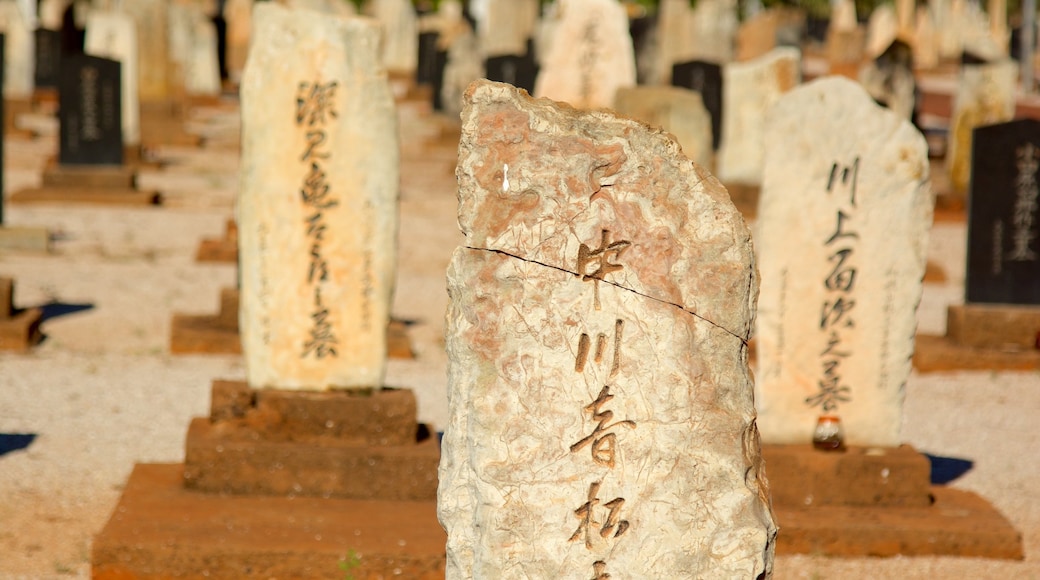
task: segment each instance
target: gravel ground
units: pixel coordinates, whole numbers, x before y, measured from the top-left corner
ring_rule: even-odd
[[[222,237],[226,220],[232,216],[239,160],[233,146],[237,122],[234,113],[200,109],[191,129],[208,134],[215,147],[202,151],[169,149],[163,153],[177,163],[142,175],[143,185],[164,190],[170,203],[161,208],[116,208],[7,205],[7,226],[41,225],[58,237],[49,255],[0,254],[0,274],[16,279],[15,303],[20,307],[65,303],[74,311],[45,321],[46,341],[27,354],[0,353],[0,433],[32,433],[38,435],[29,447],[0,457],[0,579],[88,578],[91,540],[108,518],[134,463],[183,461],[183,443],[190,418],[207,414],[212,379],[245,377],[240,356],[171,356],[167,351],[172,313],[216,314],[220,289],[235,284],[234,266],[195,264],[193,255],[200,239]],[[1017,562],[959,558],[834,559],[805,556],[777,558],[775,578],[1020,579],[1040,578],[1040,503],[1032,495],[1040,481],[1040,433],[1031,414],[1040,411],[1040,373],[977,372],[913,375],[908,383],[903,440],[925,453],[974,461],[974,468],[950,485],[976,492],[993,503],[1023,535],[1027,559]],[[403,151],[399,279],[393,315],[414,322],[409,330],[419,356],[415,361],[391,361],[386,384],[414,389],[420,402],[420,419],[441,429],[447,417],[442,317],[447,303],[444,275],[452,249],[462,241],[456,225],[453,169],[455,152],[449,123],[406,107],[401,111]],[[918,319],[922,332],[943,333],[946,306],[963,300],[965,230],[963,224],[936,224],[928,257],[948,274],[945,284],[927,284]],[[7,141],[7,192],[38,183],[44,160],[57,149],[52,135],[31,141]],[[46,120],[36,120],[34,126],[51,127]]]

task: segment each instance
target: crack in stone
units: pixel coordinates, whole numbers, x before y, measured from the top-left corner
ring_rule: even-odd
[[[597,278],[598,281],[614,286],[619,289],[627,291],[647,299],[655,301],[676,308],[717,328],[738,339],[746,346],[748,345],[748,340],[731,331],[723,326],[687,309],[681,305],[645,294],[610,281]],[[485,248],[478,248],[467,245],[465,248],[480,251],[484,251],[504,255],[525,262],[535,264],[569,274],[575,276],[581,276],[578,273],[556,266],[525,258],[500,250]]]

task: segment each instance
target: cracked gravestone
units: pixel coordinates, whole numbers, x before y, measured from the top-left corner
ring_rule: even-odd
[[[771,571],[775,529],[761,467],[746,349],[758,289],[750,233],[719,182],[684,156],[670,135],[605,111],[584,112],[544,99],[533,99],[507,85],[478,80],[467,91],[459,158],[459,221],[467,243],[455,251],[448,275],[450,297],[447,335],[450,417],[443,441],[438,514],[448,533],[448,578],[758,577]]]
[[[765,130],[766,158],[758,215],[759,227],[756,243],[762,280],[756,329],[757,350],[756,397],[763,440],[768,443],[809,443],[820,415],[839,415],[848,445],[898,446],[904,388],[911,369],[917,308],[921,295],[933,201],[929,188],[927,148],[923,136],[906,120],[875,104],[862,87],[842,77],[829,77],[791,91],[774,106]]]
[[[386,332],[396,264],[398,157],[395,110],[385,71],[379,63],[379,29],[364,19],[335,17],[304,9],[291,10],[274,3],[259,3],[254,9],[253,46],[242,83],[243,169],[238,203],[241,280],[241,336],[250,386],[289,389],[369,388],[382,386],[386,355]]]

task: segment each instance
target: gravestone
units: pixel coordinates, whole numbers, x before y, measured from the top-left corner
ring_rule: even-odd
[[[915,118],[916,96],[916,82],[913,72],[913,49],[904,42],[897,40],[879,56],[859,71],[859,82],[878,103],[896,112],[900,117],[913,122]]]
[[[252,12],[254,0],[227,0],[224,4],[223,15],[226,22],[226,50],[225,57],[229,80],[235,83],[239,82],[246,62],[252,29]]]
[[[121,110],[122,138],[125,145],[129,147],[141,145],[141,128],[139,94],[139,71],[137,26],[130,16],[121,12],[93,11],[88,17],[84,49],[86,54],[115,60],[120,63],[121,83]]]
[[[436,93],[434,107],[455,118],[461,113],[463,95],[469,84],[485,75],[484,62],[480,55],[478,40],[467,20],[462,18],[459,12],[460,17],[450,33],[442,33],[441,44],[445,52],[438,55],[438,67],[443,71],[440,77],[440,85],[435,87]],[[446,3],[440,7],[443,11],[446,6],[459,6]]]
[[[664,133],[603,111],[584,112],[527,96],[507,85],[478,81],[467,92],[459,154],[459,222],[467,242],[454,253],[448,273],[450,301],[447,332],[450,415],[443,442],[437,509],[448,536],[448,578],[595,578],[768,577],[772,567],[774,528],[760,462],[746,350],[757,284],[749,231],[720,184],[682,155],[676,143]]]
[[[56,88],[59,82],[61,53],[61,32],[57,30],[50,30],[39,27],[35,32],[35,62],[34,85],[38,88]]]
[[[764,120],[769,109],[783,94],[796,86],[800,81],[800,51],[791,47],[781,47],[760,58],[748,62],[728,63],[723,70],[723,111],[722,134],[717,161],[717,176],[725,183],[759,184],[761,180],[763,149],[762,139]]]
[[[866,53],[869,58],[876,58],[896,40],[899,26],[898,19],[895,8],[890,4],[880,4],[872,12],[867,26],[866,47]]]
[[[736,0],[698,0],[693,9],[692,52],[687,60],[696,60],[723,63],[733,60],[735,52],[735,41],[739,24]]]
[[[136,74],[140,102],[163,102],[170,98],[173,81],[170,71],[169,38],[169,9],[168,0],[135,0],[131,2],[123,2],[122,7],[134,20],[139,31],[137,52],[138,64]],[[124,75],[135,74],[130,70],[124,71]]]
[[[621,89],[617,92],[614,107],[617,112],[656,127],[660,127],[672,134],[681,146],[684,154],[690,159],[707,170],[711,168],[713,160],[712,137],[712,120],[699,94],[691,90],[667,86],[641,86]]]
[[[33,46],[34,34],[29,24],[29,19],[19,4],[11,0],[2,0],[0,4],[0,33],[4,34],[6,40],[5,63],[5,75],[3,87],[3,98],[10,99],[28,100],[32,97],[35,66],[33,60],[35,51]]]
[[[59,163],[63,165],[121,165],[123,161],[123,143],[121,123],[121,72],[119,61],[85,55],[67,56],[62,63],[62,73],[59,85],[59,119],[60,123]]]
[[[418,46],[418,51],[416,75],[416,83],[420,85],[432,85],[437,74],[437,59],[439,32],[435,31],[425,31],[419,33]]]
[[[736,61],[751,61],[763,57],[776,48],[776,38],[779,21],[779,13],[774,9],[766,9],[752,16],[742,23],[737,31],[736,38]]]
[[[415,72],[418,49],[418,26],[417,17],[411,2],[407,0],[372,0],[369,4],[372,16],[381,24],[383,32],[382,49],[383,63],[390,72]]]
[[[675,66],[679,63],[693,60],[697,36],[695,30],[694,11],[687,0],[663,0],[658,7],[657,52],[653,78],[660,83],[674,82],[672,76]]]
[[[848,445],[893,447],[899,445],[903,395],[914,347],[915,311],[921,296],[933,202],[929,188],[926,140],[910,123],[876,104],[859,85],[842,77],[826,77],[794,90],[776,103],[766,123],[766,159],[758,214],[759,228],[756,244],[762,283],[756,327],[757,353],[756,400],[764,443],[809,444],[819,416],[839,415]]]
[[[529,51],[523,54],[503,55],[488,58],[485,62],[486,78],[491,81],[507,83],[533,93],[538,71],[533,52]]]
[[[488,59],[505,56],[520,56],[528,53],[528,43],[534,35],[539,16],[540,4],[537,0],[488,0],[484,17],[479,23],[477,32],[482,52]]]
[[[931,10],[926,6],[922,6],[917,9],[916,27],[914,32],[913,53],[914,63],[917,68],[928,70],[936,68],[939,63],[939,55],[938,38]]]
[[[968,188],[971,172],[970,156],[972,149],[972,130],[978,127],[1012,120],[1015,111],[1016,89],[1018,70],[1015,61],[1006,60],[994,63],[962,66],[956,94],[954,98],[952,117],[950,121],[945,166],[950,178],[951,193],[958,198],[963,197]]]
[[[966,288],[967,302],[1030,305],[1040,305],[1040,214],[1038,200],[1038,171],[1040,167],[1040,120],[1023,119],[1005,123],[976,128],[973,137],[972,172],[969,202],[968,245]]]
[[[384,68],[378,63],[379,30],[364,19],[328,17],[308,10],[291,10],[274,3],[260,3],[254,9],[255,38],[241,87],[242,119],[263,121],[243,123],[242,157],[251,161],[243,167],[238,205],[241,282],[241,333],[248,383],[255,388],[325,390],[381,387],[386,355],[386,331],[395,270],[398,180],[398,150],[395,111]]]
[[[624,8],[615,0],[562,0],[561,6],[563,10],[537,80],[534,95],[567,102],[578,108],[608,107],[613,103],[615,90],[636,84],[635,56]]]
[[[691,61],[675,65],[671,73],[672,85],[690,89],[700,94],[704,106],[710,114],[712,126],[712,148],[717,151],[721,141],[723,115],[723,84],[722,67],[715,63],[700,61]]]

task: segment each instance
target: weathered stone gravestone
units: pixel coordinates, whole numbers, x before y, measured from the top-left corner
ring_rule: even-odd
[[[965,65],[961,67],[960,79],[953,105],[953,114],[950,125],[945,162],[953,194],[961,197],[967,190],[971,173],[971,148],[972,130],[977,127],[1008,121],[1013,118],[1015,109],[1015,93],[1018,70],[1014,61],[1007,60],[990,64]]]
[[[762,139],[764,120],[771,106],[786,92],[794,88],[800,81],[800,51],[790,47],[781,47],[755,60],[741,63],[728,63],[723,69],[723,110],[722,135],[717,162],[717,175],[725,183],[739,183],[757,185],[761,182],[763,151]]]
[[[628,31],[628,19],[623,7],[615,0],[560,0],[562,13],[553,33],[553,39],[536,82],[534,95],[567,102],[578,108],[610,107],[618,88],[636,85],[635,56],[631,37]]]
[[[331,18],[306,10],[290,10],[270,2],[254,7],[254,40],[241,88],[243,118],[266,120],[243,125],[243,158],[252,160],[244,165],[238,204],[241,281],[241,334],[250,386],[289,389],[373,388],[382,385],[386,354],[386,330],[396,265],[398,154],[395,110],[383,67],[378,63],[379,31],[364,19]],[[353,50],[344,51],[344,38]]]
[[[29,99],[32,95],[35,66],[33,61],[34,49],[34,34],[29,24],[28,16],[17,2],[10,0],[2,0],[0,4],[0,33],[4,34],[6,41],[3,87],[3,96],[7,99]]]
[[[643,86],[620,89],[617,93],[614,108],[617,112],[656,127],[660,127],[672,134],[681,146],[684,154],[690,159],[706,169],[710,169],[713,160],[712,137],[712,120],[699,94],[693,91],[676,87],[660,86],[652,87]]]
[[[967,302],[1040,305],[1040,204],[1038,200],[1038,171],[1040,167],[1040,120],[1024,119],[975,129],[973,139],[972,172],[969,208],[966,296]]]
[[[671,75],[672,85],[690,89],[700,93],[704,106],[710,114],[712,127],[712,148],[717,151],[721,141],[723,117],[723,82],[722,67],[715,63],[700,61],[692,61],[674,65]]]
[[[123,143],[121,123],[121,72],[119,62],[103,58],[77,54],[63,60],[61,81],[59,85],[59,122],[60,126],[59,161],[62,165],[120,165],[123,161]]]
[[[862,68],[859,73],[859,82],[876,101],[894,111],[902,118],[913,121],[916,105],[916,82],[913,72],[913,49],[906,43],[896,40],[879,56],[868,65]]]
[[[766,128],[766,160],[758,215],[760,231],[756,240],[762,281],[756,330],[759,369],[756,375],[756,400],[764,442],[809,444],[820,415],[840,415],[849,445],[899,446],[903,391],[909,373],[916,324],[915,313],[921,294],[933,200],[929,190],[927,149],[924,139],[909,122],[876,105],[860,86],[844,78],[832,77],[815,81],[786,95],[772,109]]]
[[[56,88],[59,82],[61,51],[61,31],[38,28],[35,32],[35,60],[34,85],[38,88]]]
[[[418,55],[418,20],[412,4],[409,0],[372,0],[369,4],[370,15],[379,21],[383,29],[382,52],[383,63],[389,71],[415,72]]]
[[[173,84],[170,72],[169,37],[169,9],[168,0],[135,0],[131,2],[123,2],[121,9],[126,11],[136,22],[137,30],[141,31],[137,48],[138,66],[136,73],[138,81],[139,100],[147,102],[160,102],[170,98]],[[125,76],[131,71],[124,71]]]
[[[696,60],[724,63],[734,59],[735,41],[739,24],[737,9],[737,3],[733,0],[699,0],[694,7],[693,14],[692,52],[689,58]]]
[[[467,92],[459,159],[459,219],[467,244],[455,251],[448,275],[450,302],[447,335],[450,417],[443,441],[438,510],[448,534],[448,578],[760,577],[771,573],[775,529],[761,467],[746,354],[757,283],[749,231],[719,182],[685,158],[668,135],[606,112],[583,112],[545,100],[535,100],[506,85],[478,81]]]
[[[137,26],[130,16],[121,12],[95,11],[88,16],[84,48],[86,54],[115,60],[120,63],[121,83],[121,116],[123,144],[130,147],[140,145],[141,141],[138,71],[139,71]]]

